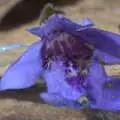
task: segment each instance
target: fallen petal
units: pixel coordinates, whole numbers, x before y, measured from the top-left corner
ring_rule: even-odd
[[[61,106],[68,107],[75,109],[79,109],[83,108],[83,106],[77,102],[68,100],[59,95],[56,94],[42,93],[41,92],[40,96],[43,100],[45,103],[55,106],[57,106],[61,107],[59,106],[63,107]]]
[[[5,73],[0,82],[0,90],[15,89],[20,89],[29,87],[37,83],[36,82],[38,79],[39,81],[42,71],[41,61],[40,50],[41,48],[43,43],[41,42],[43,41],[39,41],[33,44],[23,53],[21,57],[20,57],[12,64],[10,66],[6,72]]]

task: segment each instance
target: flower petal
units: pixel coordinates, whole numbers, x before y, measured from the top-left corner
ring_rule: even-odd
[[[93,57],[95,57],[96,59],[96,57],[101,61],[107,64],[111,64],[120,63],[120,59],[111,55],[101,51],[97,49],[94,51],[94,53]]]
[[[74,31],[75,33],[76,31],[76,30],[84,28],[86,28],[90,27],[94,25],[92,21],[89,19],[88,18],[78,22],[75,22],[67,18],[62,15],[55,14],[53,15],[50,17],[49,17],[48,21],[47,21],[39,26],[38,26],[31,28],[30,28],[26,30],[33,34],[38,36],[41,37],[47,36],[48,34],[52,33],[52,30],[55,29],[62,30],[66,32],[70,32],[70,33]]]
[[[85,79],[85,83],[84,83],[87,88],[89,98],[90,97],[92,101],[93,102],[97,104],[100,104],[102,99],[103,86],[106,81],[107,77],[105,72],[102,66],[96,61],[93,62],[93,63],[89,65],[89,71],[87,77]]]
[[[42,37],[47,36],[49,35],[47,34],[52,34],[52,30],[53,28],[58,29],[62,28],[61,27],[60,23],[59,22],[59,16],[57,15],[51,15],[53,16],[49,17],[48,21],[46,21],[46,22],[41,24],[41,25],[31,28],[27,29],[27,31],[42,38]]]
[[[120,59],[120,35],[110,32],[98,29],[93,28],[89,28],[87,29],[79,32],[80,41],[81,40],[83,40],[83,42],[87,42],[92,44],[98,49],[101,51],[106,53],[119,59]]]
[[[83,108],[83,106],[77,102],[69,100],[68,100],[57,94],[43,93],[41,93],[40,96],[44,101],[45,103],[55,106],[60,106],[69,107],[74,109],[78,109]]]
[[[120,79],[112,77],[109,77],[109,81],[106,82],[104,86],[104,88],[102,104],[99,105],[102,107],[102,109],[111,110],[120,110],[120,91],[119,93],[120,89]]]
[[[86,28],[94,26],[94,25],[93,21],[89,18],[84,18],[86,19],[83,19],[79,21],[75,22],[78,24],[82,26],[82,27],[86,27]]]
[[[51,93],[58,94],[66,99],[71,100],[76,100],[80,98],[80,96],[85,95],[86,93],[86,92],[82,87],[79,92],[76,88],[75,90],[72,86],[70,86],[66,80],[67,76],[65,72],[65,67],[61,61],[55,61],[57,62],[53,62],[51,66],[51,68],[44,72],[44,79],[47,85],[48,91],[48,93]]]
[[[93,62],[89,67],[89,72],[85,80],[85,84],[87,87],[88,95],[91,100],[91,108],[95,108],[107,110],[120,110],[120,91],[119,93],[120,89],[120,79],[112,77],[108,77],[105,72],[102,66],[97,62]]]
[[[0,82],[0,90],[13,89],[17,89],[26,88],[31,86],[35,84],[37,80],[39,80],[42,70],[41,61],[40,50],[42,46],[42,41],[39,41],[35,43],[28,48],[29,49],[25,51],[22,56],[17,59],[8,69],[5,73]]]

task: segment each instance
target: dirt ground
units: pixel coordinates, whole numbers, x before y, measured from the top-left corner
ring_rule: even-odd
[[[33,86],[35,87],[24,90],[14,91],[9,91],[1,92],[0,95],[0,120],[94,120],[92,119],[97,120],[99,119],[97,118],[90,117],[95,113],[97,117],[97,115],[96,111],[89,110],[85,110],[75,111],[71,109],[65,108],[60,108],[54,107],[44,104],[39,100],[38,96],[39,92],[41,92],[46,89],[42,86]],[[68,4],[61,3],[63,5],[55,4],[64,11],[66,16],[74,20],[79,20],[83,18],[89,17],[90,18],[95,22],[97,27],[118,33],[120,32],[120,1],[118,0],[98,0],[100,1],[94,0],[69,0]],[[22,24],[19,20],[21,19],[22,14],[26,14],[24,15],[27,16],[27,10],[25,9],[21,11],[18,10],[18,13],[13,14],[10,16],[8,15],[9,11],[16,6],[16,4],[22,2],[19,0],[0,0],[0,45],[17,44],[30,44],[38,40],[39,40],[39,38],[30,34],[24,30],[29,27],[32,27],[35,22],[36,17],[31,21],[29,21],[29,17],[25,19],[27,19],[27,21],[23,20]],[[15,60],[25,49],[26,48],[19,48],[21,49],[17,49],[6,52],[0,52],[1,59],[0,60],[0,75],[4,74],[5,69],[7,68],[9,64]],[[118,115],[116,119],[120,120],[119,113],[114,113]],[[36,7],[36,12],[33,14],[38,14],[37,8]],[[113,120],[112,114],[110,114],[111,118],[111,120]],[[102,117],[98,120],[105,120]],[[4,21],[8,21],[9,22],[4,22]],[[28,11],[28,13],[30,12],[32,11]],[[18,21],[17,23],[14,21]],[[70,4],[71,1],[72,4]]]

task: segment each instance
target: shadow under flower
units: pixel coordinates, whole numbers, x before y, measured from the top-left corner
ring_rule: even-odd
[[[110,111],[100,110],[94,109],[96,110],[91,109],[88,109],[84,110],[85,115],[86,113],[87,119],[88,120],[119,120],[120,118],[120,111]]]
[[[35,85],[32,87],[26,89],[16,90],[9,90],[0,92],[0,99],[14,99],[22,101],[31,101],[37,103],[43,103],[43,101],[39,98],[39,94],[44,91],[46,91],[46,86],[43,84],[39,85],[38,83],[37,85]]]
[[[19,101],[31,101],[35,103],[37,103],[44,104],[44,103],[38,96],[40,92],[46,91],[46,86],[43,84],[38,84],[36,85],[35,85],[32,87],[26,89],[20,90],[9,90],[2,92],[0,92],[0,99],[15,99]],[[80,110],[80,114],[83,113],[85,114],[86,118],[86,120],[119,120],[120,118],[120,112],[118,111],[103,111],[105,110],[91,109],[88,108]],[[17,117],[15,116],[10,116],[5,118],[9,119],[8,120],[12,118],[12,120],[13,120]],[[80,119],[82,119],[82,116],[80,115],[81,116]],[[26,115],[25,118],[27,118]],[[22,117],[21,119],[23,119]]]

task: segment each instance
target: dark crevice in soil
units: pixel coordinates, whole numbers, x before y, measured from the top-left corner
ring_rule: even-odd
[[[36,85],[34,86],[26,89],[16,90],[9,90],[0,92],[0,99],[8,99],[6,98],[11,99],[15,99],[23,101],[27,101],[38,102],[42,102],[44,101],[40,100],[39,95],[40,93],[46,91],[46,86],[44,85]]]

